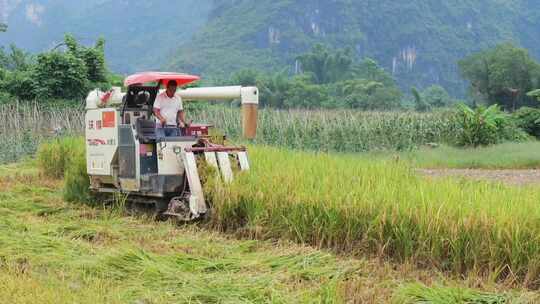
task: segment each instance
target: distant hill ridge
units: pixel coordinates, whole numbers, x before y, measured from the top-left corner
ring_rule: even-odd
[[[359,58],[366,56],[374,58],[397,79],[403,89],[413,86],[424,87],[431,84],[441,84],[455,95],[464,95],[465,86],[457,71],[456,61],[472,52],[506,41],[528,48],[536,58],[540,58],[540,0],[491,0],[431,1],[419,0],[404,1],[384,0],[194,0],[159,1],[111,0],[76,1],[44,0],[0,0],[0,10],[10,26],[8,33],[0,34],[0,44],[15,42],[22,47],[35,51],[48,48],[67,31],[89,40],[101,35],[106,38],[109,64],[116,72],[131,72],[142,69],[163,68],[200,73],[207,77],[224,76],[235,70],[246,68],[277,70],[288,68],[292,74],[295,69],[295,58],[317,42],[336,48],[351,47]]]

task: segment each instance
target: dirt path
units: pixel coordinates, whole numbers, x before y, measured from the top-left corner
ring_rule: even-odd
[[[419,169],[418,172],[430,177],[439,177],[452,176],[463,177],[480,180],[489,180],[498,181],[514,185],[526,185],[535,184],[540,185],[540,170],[496,170],[474,169]]]

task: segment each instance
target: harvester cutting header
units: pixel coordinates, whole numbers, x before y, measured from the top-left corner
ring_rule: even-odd
[[[91,190],[98,193],[123,193],[128,195],[130,201],[154,207],[157,215],[173,217],[182,221],[188,221],[200,218],[208,214],[209,206],[205,200],[197,165],[203,162],[217,169],[225,182],[231,182],[235,168],[244,171],[250,169],[246,148],[213,143],[209,131],[213,125],[188,123],[183,113],[182,101],[241,100],[244,137],[251,139],[255,137],[257,124],[257,111],[259,96],[257,88],[236,86],[224,87],[191,88],[176,91],[176,86],[182,86],[197,81],[199,77],[185,74],[152,72],[146,72],[127,77],[124,84],[128,90],[124,94],[118,87],[106,93],[92,91],[86,99],[86,131],[87,171],[90,177]],[[161,91],[162,86],[167,90]]]

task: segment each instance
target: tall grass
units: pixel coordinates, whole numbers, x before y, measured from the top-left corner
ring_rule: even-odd
[[[58,138],[41,143],[38,149],[37,157],[39,169],[44,176],[55,178],[64,178],[64,199],[73,202],[90,202],[89,182],[89,178],[87,174],[86,152],[85,148],[84,139],[80,137],[74,138],[68,136],[63,138]]]
[[[54,178],[62,178],[70,167],[75,158],[80,158],[85,159],[85,150],[84,139],[80,138],[66,137],[61,138],[55,138],[42,143],[40,145],[37,152],[37,157],[38,165],[43,174],[46,176]]]
[[[211,225],[222,231],[233,231],[256,237],[284,237],[300,242],[347,252],[379,255],[398,261],[412,261],[418,264],[460,274],[472,272],[489,275],[495,278],[515,278],[537,287],[540,279],[540,187],[512,187],[493,183],[451,179],[429,181],[417,176],[406,163],[391,161],[368,161],[361,157],[294,152],[272,148],[251,147],[252,171],[237,178],[229,188],[217,184],[207,184],[208,196],[215,206]]]

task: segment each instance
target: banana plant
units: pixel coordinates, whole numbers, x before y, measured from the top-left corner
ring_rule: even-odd
[[[535,98],[540,102],[540,89],[537,89],[532,91],[528,93],[527,92],[527,96]]]
[[[492,105],[488,107],[480,106],[475,109],[463,104],[458,104],[457,121],[461,128],[461,135],[458,140],[460,145],[467,146],[476,146],[493,144],[499,142],[499,132],[507,120],[507,115],[502,111],[498,105]]]

